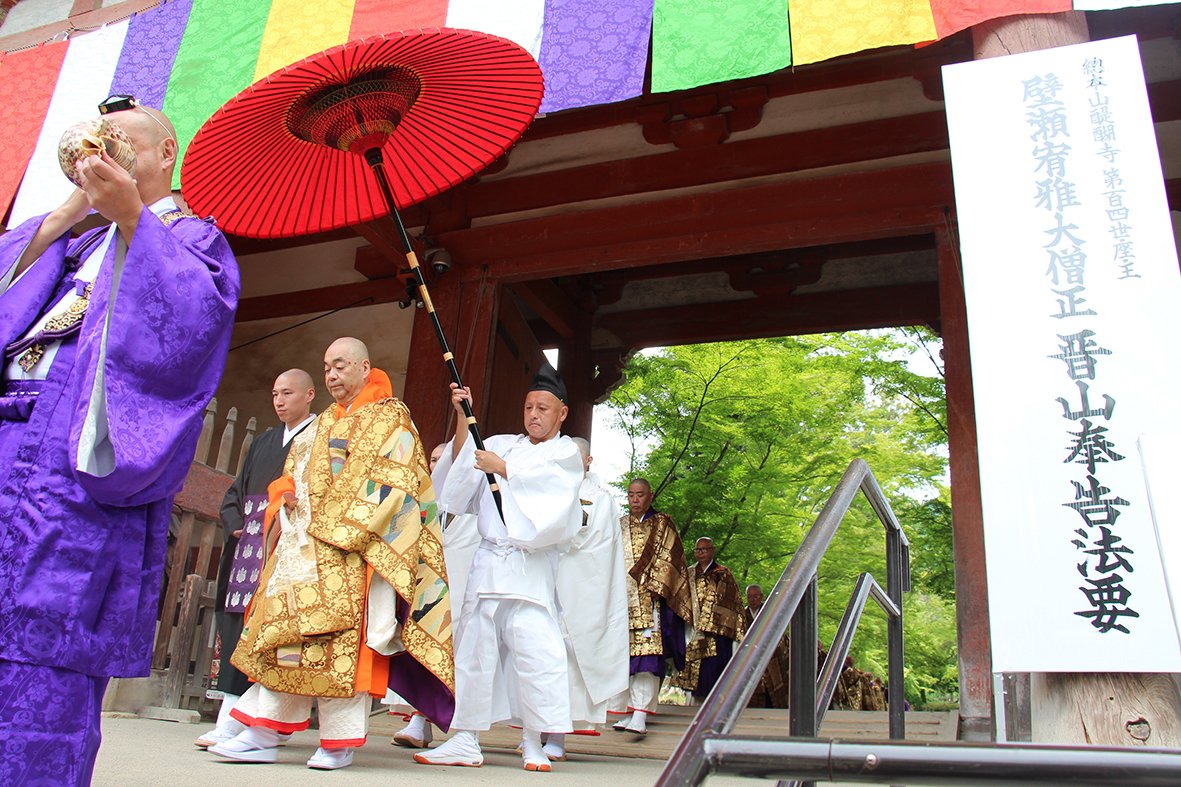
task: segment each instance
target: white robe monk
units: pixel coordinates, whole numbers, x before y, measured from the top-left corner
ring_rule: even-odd
[[[568,410],[563,401],[565,387],[540,377],[524,401],[526,435],[499,435],[487,438],[485,451],[477,451],[467,436],[463,415],[450,451],[445,451],[433,475],[441,484],[440,505],[450,513],[475,513],[481,539],[468,576],[456,645],[456,712],[452,725],[456,735],[440,747],[415,754],[415,760],[423,764],[479,766],[483,761],[477,734],[499,721],[515,721],[526,730],[523,761],[526,770],[547,771],[552,767],[541,748],[540,733],[571,731],[566,649],[558,622],[556,572],[559,554],[567,548],[581,524],[582,514],[578,493],[584,471],[577,446],[559,432]],[[499,486],[504,518],[498,511],[485,474],[492,473]],[[453,386],[452,403],[461,414],[463,401],[470,401],[470,392]]]
[[[629,681],[627,579],[620,526],[620,509],[612,491],[589,468],[589,445],[580,438],[575,438],[588,470],[579,491],[585,519],[568,551],[561,556],[558,567],[557,588],[561,617],[560,622],[567,644],[571,713],[574,730],[591,730],[606,722],[609,701],[617,694],[627,689]],[[562,733],[550,733],[543,748],[550,759],[565,759],[565,742]]]

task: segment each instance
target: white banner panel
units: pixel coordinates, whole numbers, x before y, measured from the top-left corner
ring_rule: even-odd
[[[73,124],[100,115],[96,106],[108,97],[111,84],[129,25],[129,19],[109,25],[98,31],[72,39],[63,61],[58,80],[35,148],[14,201],[8,226],[14,228],[29,218],[55,209],[69,197],[76,187],[62,173],[58,160],[59,141],[64,131]]]
[[[512,41],[528,51],[535,59],[539,57],[543,32],[545,4],[544,0],[450,0],[447,7],[446,27],[473,30],[499,36]]]
[[[1114,671],[1181,672],[1181,646],[1165,583],[1137,440],[1172,423],[1181,382],[1173,341],[1181,332],[1181,279],[1137,44],[1128,37],[944,67],[944,79],[968,316],[982,492],[994,672]]]

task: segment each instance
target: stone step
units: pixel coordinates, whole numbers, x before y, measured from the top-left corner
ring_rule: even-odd
[[[669,757],[695,715],[696,707],[662,706],[648,721],[648,734],[641,736],[607,729],[598,735],[567,735],[567,751],[575,757],[580,754],[665,760]],[[828,711],[818,737],[828,739],[857,740],[888,740],[888,714],[883,711]],[[906,714],[906,740],[926,742],[955,742],[959,714],[954,711],[934,712],[911,711]],[[787,735],[789,712],[785,709],[746,709],[733,732],[737,735],[764,736]],[[520,742],[521,731],[505,725],[495,725],[492,730],[481,733],[481,746],[487,749],[513,750]],[[400,718],[383,715],[372,719],[370,734],[375,737],[391,736],[404,724]]]

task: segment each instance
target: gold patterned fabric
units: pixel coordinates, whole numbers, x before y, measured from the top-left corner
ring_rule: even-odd
[[[70,304],[65,312],[48,320],[41,330],[42,333],[59,332],[70,328],[81,323],[87,311],[93,288],[93,282],[86,284],[83,293],[75,298]],[[17,357],[17,362],[23,371],[28,372],[39,362],[44,355],[46,347],[39,342],[32,345]]]
[[[307,541],[270,554],[259,584],[265,591],[257,596],[232,663],[269,689],[296,694],[339,697],[352,696],[359,688],[384,689],[389,661],[363,646],[367,595],[373,571],[389,582],[409,612],[400,618],[400,642],[406,652],[453,694],[454,680],[450,601],[442,549],[441,531],[425,453],[405,405],[394,397],[368,403],[343,417],[335,404],[321,415],[315,429],[306,429],[292,445],[286,469],[295,479],[297,505],[289,518],[295,529],[305,528]],[[307,571],[293,551],[313,557],[314,576]]]
[[[749,704],[752,707],[783,708],[788,707],[789,638],[786,631],[776,646],[774,653],[763,674]],[[747,606],[744,610],[745,627],[748,632],[756,613]]]
[[[718,655],[716,637],[724,637],[731,640],[739,640],[745,632],[744,608],[737,583],[729,569],[714,562],[704,571],[696,564],[689,568],[689,585],[693,615],[691,619],[695,636],[686,646],[685,668],[674,675],[673,684],[691,691],[699,689],[700,671],[702,660]]]
[[[654,603],[658,597],[676,614],[688,623],[693,618],[683,545],[672,518],[661,512],[653,512],[643,520],[629,514],[621,517],[625,557],[628,568],[628,601],[631,656],[664,655],[664,646],[659,622],[654,615]]]
[[[697,564],[688,569],[693,607],[693,625],[697,632],[713,634],[735,640],[740,639],[745,631],[744,607],[736,580],[727,567],[714,563],[703,572]]]

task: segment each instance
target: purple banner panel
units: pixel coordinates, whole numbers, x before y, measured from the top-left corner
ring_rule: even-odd
[[[133,95],[144,105],[160,109],[163,104],[175,58],[188,21],[193,0],[174,0],[137,15],[132,18],[111,86],[111,92]]]
[[[541,49],[539,60],[545,77],[545,95],[539,111],[548,112],[625,100],[641,94],[647,62],[654,0],[616,0],[607,4],[599,0],[547,0]]]

